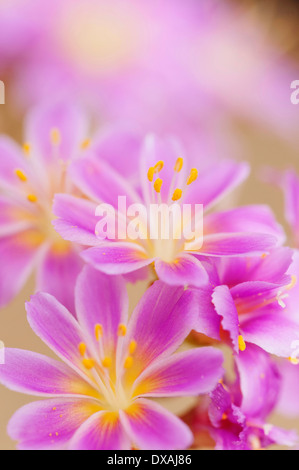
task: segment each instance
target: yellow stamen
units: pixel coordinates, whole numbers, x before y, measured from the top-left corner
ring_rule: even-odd
[[[183,158],[179,157],[176,161],[174,168],[174,171],[179,172],[182,170],[183,164]]]
[[[182,190],[178,188],[174,191],[172,198],[173,201],[176,201],[180,199],[182,195]]]
[[[37,202],[37,198],[36,195],[32,194],[29,194],[27,197],[27,199],[28,201],[33,203]]]
[[[132,367],[133,363],[133,358],[131,356],[127,356],[124,363],[124,368],[127,369]]]
[[[157,162],[154,167],[154,173],[158,173],[163,169],[164,165],[164,161],[161,160]]]
[[[261,259],[265,259],[267,256],[266,252],[265,254],[264,252],[261,256]]]
[[[118,336],[124,336],[126,335],[126,331],[127,331],[126,325],[122,324],[119,324],[118,329]]]
[[[90,370],[91,369],[95,366],[95,362],[94,359],[90,358],[86,358],[82,360],[82,363],[86,369]]]
[[[198,170],[196,168],[192,168],[190,172],[190,173],[189,177],[187,181],[187,185],[189,185],[197,179],[198,175]]]
[[[154,183],[154,188],[157,193],[160,193],[163,182],[162,179],[159,178],[158,177]]]
[[[90,146],[90,139],[85,139],[81,144],[81,149],[85,150],[86,149]]]
[[[239,349],[240,351],[244,351],[246,348],[246,344],[244,340],[242,335],[239,335],[238,338],[238,343]]]
[[[289,290],[293,288],[296,285],[297,281],[297,277],[294,275],[291,276],[291,281],[289,285],[287,285],[287,289]]]
[[[151,183],[153,181],[154,175],[155,172],[154,167],[150,167],[147,174],[148,179]]]
[[[105,357],[102,361],[102,363],[103,367],[108,368],[111,366],[112,362],[111,358],[109,357]]]
[[[15,173],[18,178],[23,182],[26,182],[27,181],[27,177],[25,173],[20,169],[15,169]]]
[[[27,154],[27,157],[30,153],[31,149],[31,147],[29,143],[24,143],[23,146],[23,150],[26,156]]]
[[[56,128],[52,128],[50,132],[50,138],[51,142],[53,145],[57,146],[59,145],[61,141],[61,137],[59,129]]]
[[[129,345],[129,352],[130,354],[134,354],[135,351],[137,347],[137,342],[135,340],[131,340],[130,344]]]
[[[82,357],[85,355],[86,349],[86,344],[83,342],[81,342],[78,347],[78,349]]]
[[[299,359],[295,357],[289,357],[288,359],[291,364],[295,365],[299,364]]]
[[[101,324],[96,324],[95,327],[94,331],[95,333],[95,337],[98,342],[99,340],[103,335],[103,328]]]

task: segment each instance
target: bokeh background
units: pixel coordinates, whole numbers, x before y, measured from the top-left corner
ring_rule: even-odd
[[[5,82],[6,104],[0,106],[0,132],[10,135],[19,142],[23,142],[23,122],[27,111],[41,101],[49,101],[67,97],[82,106],[94,128],[117,124],[137,128],[139,132],[155,131],[162,135],[177,134],[193,157],[210,160],[227,157],[250,161],[252,172],[247,182],[224,203],[228,206],[251,203],[265,203],[271,206],[280,222],[285,225],[282,194],[264,181],[269,166],[279,171],[292,167],[299,171],[299,107],[290,103],[290,85],[292,80],[299,80],[299,2],[288,0],[238,0],[234,1],[176,0],[131,1],[109,0],[66,1],[48,0],[0,0],[0,79]],[[18,297],[0,312],[0,339],[8,347],[16,347],[51,354],[48,349],[32,332],[27,324],[24,306],[35,286],[32,279]],[[6,425],[13,411],[32,399],[0,387],[0,449],[14,449],[14,444],[6,435]],[[133,286],[128,286],[132,309],[146,288],[146,284],[139,283]],[[290,428],[299,428],[299,420],[274,415],[272,421]],[[166,404],[178,413],[188,410],[191,401],[171,401]]]

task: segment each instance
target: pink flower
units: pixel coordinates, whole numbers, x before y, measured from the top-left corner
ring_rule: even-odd
[[[67,169],[71,160],[79,156],[81,145],[88,134],[86,124],[76,107],[62,104],[48,106],[40,107],[31,113],[26,121],[25,142],[23,149],[6,136],[0,137],[0,255],[1,259],[0,274],[0,305],[4,305],[16,295],[28,278],[33,270],[37,270],[36,288],[53,294],[73,311],[73,288],[76,277],[83,264],[79,256],[79,247],[64,241],[54,230],[51,223],[54,217],[52,210],[52,201],[55,192],[77,193],[67,175]]]
[[[184,153],[177,143],[170,139],[160,140],[152,136],[147,137],[140,153],[132,148],[132,143],[122,135],[119,143],[119,136],[99,142],[90,148],[88,156],[84,160],[75,162],[69,170],[74,183],[87,197],[95,201],[93,206],[82,199],[63,195],[56,196],[53,211],[59,219],[53,222],[56,229],[66,240],[93,246],[82,253],[83,259],[107,274],[128,274],[139,270],[154,262],[157,275],[162,280],[172,285],[183,285],[188,284],[199,286],[208,282],[208,276],[198,256],[213,257],[253,255],[266,252],[285,238],[280,226],[276,223],[270,210],[264,206],[249,206],[222,212],[207,213],[211,207],[244,180],[248,173],[247,164],[224,160],[205,169],[192,168],[186,158],[178,157]],[[162,227],[155,241],[151,235],[153,227],[150,218],[142,224],[143,238],[132,239],[127,235],[125,241],[119,238],[100,240],[95,236],[95,228],[99,219],[94,216],[95,206],[102,202],[108,203],[118,210],[118,196],[126,196],[127,206],[138,202],[150,213],[150,204],[165,203],[169,209],[177,204],[202,204],[205,212],[203,221],[204,233],[187,242],[180,223],[177,228],[178,237],[171,235],[168,239],[164,239],[164,227],[167,227],[171,216],[166,214],[162,221]],[[119,214],[126,226],[131,222],[126,213],[119,208]],[[118,152],[127,158],[121,159]]]
[[[175,449],[188,447],[193,442],[189,428],[177,418],[147,397],[164,397],[189,395],[206,393],[212,390],[222,375],[222,353],[214,348],[201,348],[173,354],[191,330],[194,320],[194,311],[191,293],[181,288],[175,288],[164,285],[159,281],[149,288],[129,320],[127,313],[127,296],[123,278],[107,276],[86,266],[78,278],[75,295],[77,319],[51,295],[40,293],[35,295],[27,305],[28,320],[35,333],[62,359],[63,363],[31,352],[12,349],[6,349],[6,364],[0,367],[0,381],[8,387],[19,392],[48,397],[46,401],[38,401],[25,406],[15,413],[7,427],[11,438],[18,441],[20,449],[128,449],[132,448],[153,449]]]

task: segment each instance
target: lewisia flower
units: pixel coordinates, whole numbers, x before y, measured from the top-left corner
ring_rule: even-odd
[[[212,390],[222,375],[222,353],[214,348],[199,348],[173,354],[189,333],[194,323],[194,311],[191,292],[180,288],[169,287],[158,281],[149,288],[129,320],[127,314],[127,296],[123,277],[107,276],[86,265],[79,277],[75,290],[77,319],[50,294],[37,293],[27,305],[28,320],[35,333],[62,359],[64,363],[30,352],[6,348],[6,364],[0,367],[0,381],[13,390],[49,398],[25,406],[15,413],[7,427],[11,438],[18,441],[20,449],[129,449],[133,448],[150,449],[175,449],[189,447],[192,442],[192,434],[186,425],[175,416],[146,397],[161,397],[180,396],[206,393]]]
[[[264,206],[249,206],[222,212],[206,213],[211,207],[244,180],[248,173],[247,164],[224,160],[202,171],[192,167],[182,155],[182,149],[172,140],[160,140],[152,136],[148,136],[140,154],[134,153],[134,159],[127,168],[127,160],[118,160],[118,154],[112,159],[113,151],[109,151],[109,159],[102,158],[107,152],[107,144],[103,149],[101,143],[94,146],[83,161],[74,162],[70,169],[70,174],[75,185],[89,198],[96,202],[93,206],[82,199],[68,196],[57,195],[53,210],[58,219],[53,224],[64,239],[92,246],[82,254],[83,259],[107,274],[124,274],[131,273],[154,263],[156,273],[161,280],[173,285],[182,285],[191,284],[198,286],[208,282],[208,276],[198,255],[217,257],[228,256],[254,255],[266,252],[284,239],[280,228],[276,223],[269,209]],[[124,238],[100,240],[95,234],[97,219],[94,215],[96,203],[108,203],[114,207],[126,225],[130,224],[130,218],[118,205],[118,196],[125,196],[127,206],[138,202],[149,213],[151,204],[165,204],[168,208],[183,204],[194,206],[201,203],[205,212],[203,223],[203,237],[196,235],[192,241],[184,239],[183,227],[178,224],[176,233],[180,233],[177,238],[170,233],[170,237],[164,239],[164,228],[171,224],[171,214],[163,218],[157,239],[152,239],[151,218],[146,225],[141,219],[143,238],[132,239],[128,235]],[[130,148],[124,146],[121,152],[129,158]]]
[[[274,250],[269,254],[261,257],[216,259],[208,265],[210,284],[195,290],[197,298],[198,314],[198,320],[195,330],[211,338],[228,343],[236,353],[242,355],[249,343],[257,345],[268,353],[287,358],[292,356],[293,350],[293,342],[299,340],[299,327],[289,306],[297,290],[294,286],[297,280],[292,262],[293,251],[285,246]]]
[[[221,381],[211,393],[209,398],[198,399],[200,404],[185,416],[185,420],[191,428],[195,437],[195,445],[201,445],[205,441],[216,450],[259,450],[274,444],[292,447],[298,442],[298,437],[295,432],[282,429],[267,422],[269,415],[275,408],[279,396],[281,383],[279,373],[275,364],[266,353],[256,346],[250,345],[244,353],[238,357],[240,374],[233,384]]]
[[[54,230],[51,222],[54,217],[51,206],[54,194],[58,192],[76,192],[67,176],[68,163],[79,155],[80,146],[86,137],[87,130],[85,122],[76,107],[59,104],[39,108],[32,112],[26,123],[25,138],[23,149],[6,136],[0,136],[0,255],[1,259],[0,274],[0,305],[5,304],[20,290],[34,268],[37,268],[37,288],[53,294],[73,310],[73,287],[76,277],[82,266],[82,261],[78,255],[78,248],[63,240]]]

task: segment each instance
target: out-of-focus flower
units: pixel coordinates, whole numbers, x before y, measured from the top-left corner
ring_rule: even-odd
[[[266,422],[270,414],[275,409],[280,389],[280,377],[276,366],[269,356],[258,347],[251,345],[238,358],[239,374],[235,382],[231,383],[220,382],[214,391],[210,392],[210,398],[199,399],[199,405],[185,416],[185,420],[193,431],[195,439],[194,446],[202,446],[202,442],[209,442],[209,445],[217,450],[259,450],[274,444],[293,447],[298,443],[298,437],[294,431],[287,431]]]
[[[219,259],[213,261],[207,269],[209,271],[210,285],[196,289],[198,310],[198,321],[195,330],[211,338],[228,343],[234,351],[242,357],[248,343],[254,344],[271,354],[287,358],[292,356],[294,341],[299,341],[299,329],[298,324],[294,319],[292,312],[287,306],[288,298],[295,290],[296,276],[289,274],[293,253],[291,249],[283,247],[275,250],[267,256],[249,258]]]
[[[83,199],[57,195],[53,210],[58,219],[54,223],[56,230],[67,240],[95,246],[85,251],[82,255],[85,260],[104,272],[110,274],[121,274],[133,272],[154,262],[157,275],[162,281],[175,285],[193,284],[197,286],[208,282],[207,275],[200,261],[195,255],[216,256],[236,256],[261,254],[283,240],[283,234],[281,228],[276,222],[270,210],[264,206],[251,206],[205,215],[203,222],[203,234],[195,230],[194,239],[188,240],[184,237],[184,227],[179,222],[177,229],[169,232],[165,239],[166,228],[171,226],[171,211],[163,212],[161,226],[156,230],[152,225],[152,217],[140,218],[140,223],[144,236],[134,239],[130,236],[128,228],[130,220],[127,216],[126,208],[133,204],[140,204],[149,215],[151,205],[165,204],[168,209],[176,206],[201,204],[206,211],[244,180],[248,173],[247,164],[224,160],[201,171],[191,167],[186,159],[179,157],[183,152],[176,142],[169,140],[160,140],[148,135],[141,153],[134,152],[133,160],[127,168],[127,160],[113,160],[106,147],[102,150],[101,144],[89,150],[90,154],[81,163],[78,159],[70,169],[70,174],[75,185],[86,195],[98,203],[107,203],[114,207],[127,229],[123,240],[115,233],[115,239],[100,240],[95,234],[96,218]],[[178,219],[193,227],[198,224],[194,209],[190,217]],[[126,207],[119,207],[118,196],[126,196]],[[130,148],[123,147],[122,152],[129,157]],[[103,155],[109,153],[109,160],[104,161]],[[151,235],[158,231],[156,239]],[[176,228],[176,218],[172,225]],[[118,139],[116,134],[113,143]]]
[[[222,375],[222,353],[214,348],[199,348],[173,354],[191,330],[194,320],[194,310],[191,292],[164,285],[159,281],[149,288],[129,320],[127,314],[127,296],[124,280],[120,277],[107,276],[89,267],[85,267],[78,279],[76,290],[76,309],[78,321],[50,294],[37,293],[27,305],[28,320],[35,333],[63,360],[65,364],[31,352],[12,349],[6,349],[6,363],[0,367],[0,381],[11,389],[26,393],[48,397],[47,401],[38,401],[25,406],[15,413],[9,424],[8,431],[11,438],[18,441],[21,449],[171,449],[184,448],[192,444],[192,436],[187,426],[175,416],[146,397],[159,397],[193,395],[211,392]]]
[[[83,264],[78,254],[79,248],[63,240],[55,231],[51,223],[54,217],[52,210],[52,202],[55,192],[77,193],[67,175],[67,169],[70,161],[78,157],[87,134],[87,126],[79,111],[73,106],[59,104],[40,107],[33,111],[26,122],[25,139],[23,149],[6,136],[0,136],[0,254],[1,258],[0,275],[0,305],[4,305],[20,290],[34,268],[37,268],[37,288],[53,294],[73,311],[73,298],[74,282]]]

